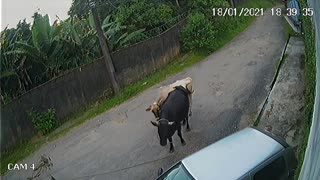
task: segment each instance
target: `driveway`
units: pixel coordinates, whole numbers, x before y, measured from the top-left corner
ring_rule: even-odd
[[[45,145],[33,155],[24,161],[29,164],[37,162],[41,154],[49,155],[52,159],[54,165],[50,173],[57,179],[122,179],[155,179],[159,167],[167,168],[175,162],[200,149],[220,139],[253,123],[259,107],[267,95],[275,70],[286,40],[282,25],[281,17],[272,16],[268,13],[254,21],[252,25],[228,44],[201,62],[171,77],[157,85],[148,89],[135,97],[116,107],[71,130],[67,135]],[[188,76],[193,77],[195,89],[193,100],[193,115],[190,120],[191,132],[182,131],[187,144],[182,146],[177,135],[174,135],[175,152],[170,154],[168,144],[165,148],[160,146],[156,128],[151,125],[150,121],[153,117],[152,113],[145,111],[146,107],[155,100],[158,87]],[[12,171],[7,174],[5,179],[17,179],[28,176],[31,171]]]

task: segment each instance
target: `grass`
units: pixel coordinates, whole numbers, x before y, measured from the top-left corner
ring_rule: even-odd
[[[303,141],[298,149],[298,166],[295,175],[295,179],[298,179],[300,173],[304,158],[305,152],[307,146],[310,129],[312,121],[313,110],[315,94],[316,78],[316,60],[315,37],[315,30],[310,18],[302,15],[302,29],[304,33],[303,37],[305,44],[306,57],[305,58],[305,95],[306,103],[304,111],[304,115],[305,131]],[[308,7],[306,0],[299,0],[301,9]]]
[[[278,1],[276,0],[247,0],[246,2],[242,4],[238,7],[236,8],[269,8],[274,6],[277,5]]]
[[[15,147],[14,151],[8,152],[1,154],[1,175],[5,173],[7,170],[7,165],[10,163],[15,163],[23,159],[37,150],[43,145],[45,141],[44,139],[40,139],[36,137],[35,137],[30,140],[21,142]]]
[[[260,114],[259,115],[255,121],[254,122],[253,126],[257,127],[258,126],[261,119],[262,113]],[[261,113],[263,110],[262,108]]]
[[[292,36],[298,36],[298,34],[294,31],[290,25],[286,20],[284,17],[282,23],[283,21],[284,32],[285,30],[286,39],[287,39]]]
[[[56,139],[66,134],[76,127],[88,120],[104,112],[113,107],[118,105],[142,92],[144,90],[160,82],[168,77],[189,67],[205,58],[208,54],[201,52],[189,52],[177,58],[163,68],[139,81],[126,87],[121,90],[120,94],[111,98],[99,101],[75,113],[69,117],[66,123],[47,136],[35,136],[30,140],[22,142],[16,146],[13,150],[7,152],[1,153],[1,162],[0,171],[3,175],[7,170],[7,163],[15,163],[27,157],[31,154],[39,149],[45,143]],[[256,17],[244,17],[232,28],[223,31],[219,34],[214,51],[222,47],[250,25]],[[249,0],[247,4],[241,5],[244,7],[271,7],[274,5],[268,1]]]

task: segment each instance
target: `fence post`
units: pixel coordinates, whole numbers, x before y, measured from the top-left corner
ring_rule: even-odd
[[[101,26],[96,8],[95,0],[87,0],[88,3],[91,8],[91,10],[93,17],[97,33],[99,40],[100,46],[103,54],[103,58],[105,62],[106,68],[108,72],[110,79],[112,83],[114,93],[117,94],[119,93],[120,89],[116,73],[115,74],[115,69],[112,61],[112,57],[111,57],[109,48],[106,42],[106,39],[103,33]]]

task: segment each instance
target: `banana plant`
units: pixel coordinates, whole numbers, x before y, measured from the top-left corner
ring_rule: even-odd
[[[35,62],[42,64],[46,69],[46,74],[48,78],[52,78],[59,73],[60,67],[64,60],[63,55],[62,45],[59,41],[59,34],[61,30],[62,26],[57,23],[57,21],[51,26],[50,26],[48,14],[43,16],[41,14],[35,13],[33,17],[34,17],[34,21],[31,30],[31,42],[22,41],[16,42],[18,48],[10,53],[27,55],[32,58]]]
[[[5,97],[8,97],[10,99],[20,93],[22,93],[31,88],[32,80],[30,77],[28,70],[30,64],[26,56],[21,55],[17,54],[10,54],[9,52],[18,49],[15,42],[21,40],[28,41],[31,36],[30,25],[24,20],[18,23],[17,28],[9,28],[11,29],[6,28],[2,31],[0,36],[1,52],[0,50],[1,58],[0,56],[1,64],[0,76],[1,84],[1,102],[7,102]]]
[[[89,19],[81,19],[77,17],[72,17],[62,23],[63,29],[61,35],[61,42],[65,51],[65,57],[68,61],[67,67],[68,69],[78,67],[83,64],[85,64],[94,60],[100,56],[99,46],[98,41],[95,30]]]
[[[111,50],[113,51],[120,48],[123,48],[131,44],[137,38],[141,39],[146,38],[148,37],[142,33],[146,30],[144,29],[140,29],[132,32],[128,32],[128,30],[127,26],[123,26],[120,22],[116,21],[112,21],[110,15],[109,15],[103,20],[102,25],[102,29],[104,30],[104,34],[107,38]]]

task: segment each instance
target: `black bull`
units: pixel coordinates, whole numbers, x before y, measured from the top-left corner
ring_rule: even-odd
[[[160,112],[160,116],[159,120],[155,122],[151,121],[152,124],[158,128],[158,132],[160,139],[160,145],[164,147],[167,143],[168,139],[170,143],[170,152],[174,152],[174,146],[173,148],[172,137],[176,130],[177,131],[181,141],[182,145],[186,145],[185,141],[182,136],[181,131],[181,123],[183,120],[183,124],[187,123],[187,130],[190,130],[188,119],[189,103],[188,95],[190,92],[181,86],[177,87],[176,87],[174,91],[170,92],[165,102],[162,104]]]

